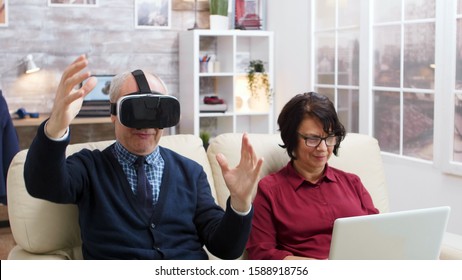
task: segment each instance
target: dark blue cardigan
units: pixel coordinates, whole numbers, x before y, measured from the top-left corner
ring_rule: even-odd
[[[231,259],[239,257],[243,252],[250,230],[252,213],[243,217],[238,215],[228,206],[226,212],[214,202],[205,173],[199,164],[168,149],[160,147],[160,152],[165,161],[165,166],[159,199],[152,216],[148,217],[138,204],[121,167],[109,147],[102,151],[83,150],[65,159],[65,150],[69,141],[59,142],[50,141],[45,135],[42,123],[28,153],[24,172],[27,191],[33,196],[58,203],[74,203],[78,205],[84,259],[207,259],[207,255],[203,249],[204,244],[211,253],[220,258]]]
[[[13,158],[19,150],[19,146],[17,134],[12,122],[10,114],[8,108],[7,104],[0,90],[0,203],[7,204],[6,183],[6,179],[9,166]]]

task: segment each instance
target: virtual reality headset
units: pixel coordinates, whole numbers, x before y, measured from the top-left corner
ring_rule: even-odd
[[[127,127],[140,129],[145,128],[159,128],[161,129],[174,126],[178,124],[180,117],[180,106],[179,102],[175,97],[158,93],[150,90],[148,83],[144,74],[141,70],[136,70],[132,72],[138,85],[139,91],[120,97],[116,103],[111,103],[111,114],[117,116],[120,123]]]

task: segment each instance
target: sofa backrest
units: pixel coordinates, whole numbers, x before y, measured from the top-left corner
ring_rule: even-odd
[[[40,258],[37,254],[46,254],[57,258],[72,259],[82,259],[81,248],[80,230],[78,222],[78,213],[76,205],[69,205],[57,204],[31,197],[26,191],[23,176],[23,167],[28,150],[23,150],[16,155],[11,164],[7,178],[9,220],[14,238],[19,248],[15,248],[8,258],[19,259],[29,258],[33,259]],[[162,137],[159,144],[164,147],[169,148],[183,155],[196,161],[203,166],[211,185],[213,196],[215,193],[210,166],[201,139],[192,135],[172,135]],[[101,141],[95,142],[69,145],[66,152],[68,156],[84,148],[102,150],[115,141]]]
[[[387,189],[383,165],[379,146],[377,140],[370,136],[352,133],[349,133],[341,144],[338,157],[333,155],[329,161],[330,165],[348,172],[357,174],[361,179],[364,185],[370,193],[376,207],[382,212],[389,212],[389,207]],[[223,179],[220,168],[215,159],[217,153],[223,153],[231,166],[236,166],[240,159],[240,150],[242,138],[242,134],[238,133],[229,133],[227,134],[222,134],[212,139],[208,147],[207,151],[214,178],[218,202],[223,208],[229,193]],[[253,146],[257,155],[264,158],[264,162],[260,178],[270,173],[277,171],[287,164],[289,160],[286,150],[278,146],[283,143],[279,134],[249,134],[249,139]]]

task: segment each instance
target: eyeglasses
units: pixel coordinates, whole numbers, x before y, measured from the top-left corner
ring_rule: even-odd
[[[337,143],[337,136],[333,135],[329,135],[326,137],[310,136],[306,136],[299,133],[298,134],[299,136],[304,139],[305,143],[306,146],[311,147],[318,147],[321,142],[324,141],[327,147],[335,146]]]

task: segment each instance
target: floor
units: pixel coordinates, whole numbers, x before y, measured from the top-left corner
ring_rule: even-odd
[[[0,223],[3,227],[0,227],[0,260],[6,260],[9,252],[15,245],[15,243],[12,235],[9,226],[4,226],[4,225],[8,219],[8,210],[7,206],[4,205],[0,205]]]

